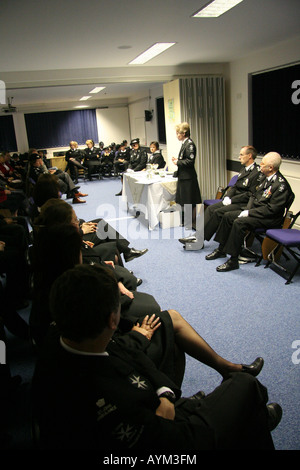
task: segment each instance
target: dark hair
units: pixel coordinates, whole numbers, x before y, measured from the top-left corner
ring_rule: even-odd
[[[255,160],[257,156],[257,151],[253,146],[247,145],[246,147],[245,145],[246,153],[247,154],[251,153],[252,155],[253,160]]]
[[[62,336],[71,340],[79,342],[85,339],[97,337],[103,330],[111,313],[118,311],[120,301],[118,285],[112,273],[108,268],[97,265],[79,265],[62,274],[53,284],[50,294],[50,310],[58,328]]]
[[[80,257],[82,242],[82,237],[77,228],[73,225],[62,224],[56,226],[40,228],[35,234],[34,238],[32,260],[34,276],[34,286],[35,290],[42,289],[48,290],[56,278],[65,271],[73,267],[80,262]]]
[[[56,198],[60,198],[60,190],[58,182],[56,176],[49,173],[45,173],[40,175],[34,187],[33,194],[33,198],[35,203],[38,207],[42,207],[49,199]]]
[[[50,227],[54,225],[66,224],[70,224],[72,219],[73,211],[72,206],[65,201],[61,199],[55,198],[50,199],[42,206],[40,214],[34,221],[35,228],[39,228],[39,226]]]
[[[155,145],[155,146],[158,151],[159,147],[159,143],[157,141],[153,141],[150,143],[150,147],[151,145]]]

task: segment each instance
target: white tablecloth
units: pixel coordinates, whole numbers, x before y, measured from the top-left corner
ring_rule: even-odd
[[[177,178],[167,174],[163,177],[153,174],[151,178],[147,178],[147,171],[140,171],[142,172],[124,173],[123,176],[122,200],[127,202],[128,206],[133,205],[136,209],[145,214],[145,217],[148,222],[149,230],[153,230],[159,223],[159,213],[164,210],[170,207],[170,201],[174,201],[177,187]]]

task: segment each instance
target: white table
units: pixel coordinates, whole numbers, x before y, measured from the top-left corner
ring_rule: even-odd
[[[164,177],[154,174],[149,179],[147,171],[132,172],[127,172],[123,174],[122,200],[127,202],[129,209],[132,205],[137,210],[145,214],[145,219],[148,220],[148,224],[149,230],[153,230],[159,223],[159,213],[169,207],[171,201],[175,201],[175,197],[177,186],[177,178],[175,178],[171,175],[164,173]]]

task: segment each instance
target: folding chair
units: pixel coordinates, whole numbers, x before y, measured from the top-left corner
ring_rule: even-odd
[[[203,201],[204,207],[205,208],[208,206],[212,205],[219,202],[226,193],[229,188],[233,186],[236,182],[238,177],[238,175],[234,175],[231,179],[228,184],[225,188],[219,187],[217,191],[216,198],[214,199],[208,199]]]
[[[292,217],[292,221],[288,229],[269,229],[266,231],[266,235],[269,239],[273,240],[276,244],[272,251],[269,254],[267,263],[264,268],[267,268],[272,264],[274,265],[282,271],[288,276],[285,284],[290,284],[300,265],[300,230],[292,228],[297,218],[300,214],[300,211]],[[289,253],[296,262],[296,266],[291,270],[279,263],[276,257],[279,250],[284,250]]]

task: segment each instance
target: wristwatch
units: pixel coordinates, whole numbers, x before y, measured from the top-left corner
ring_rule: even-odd
[[[171,403],[175,404],[176,400],[176,398],[175,394],[171,391],[166,391],[159,395],[159,398],[167,398]]]

